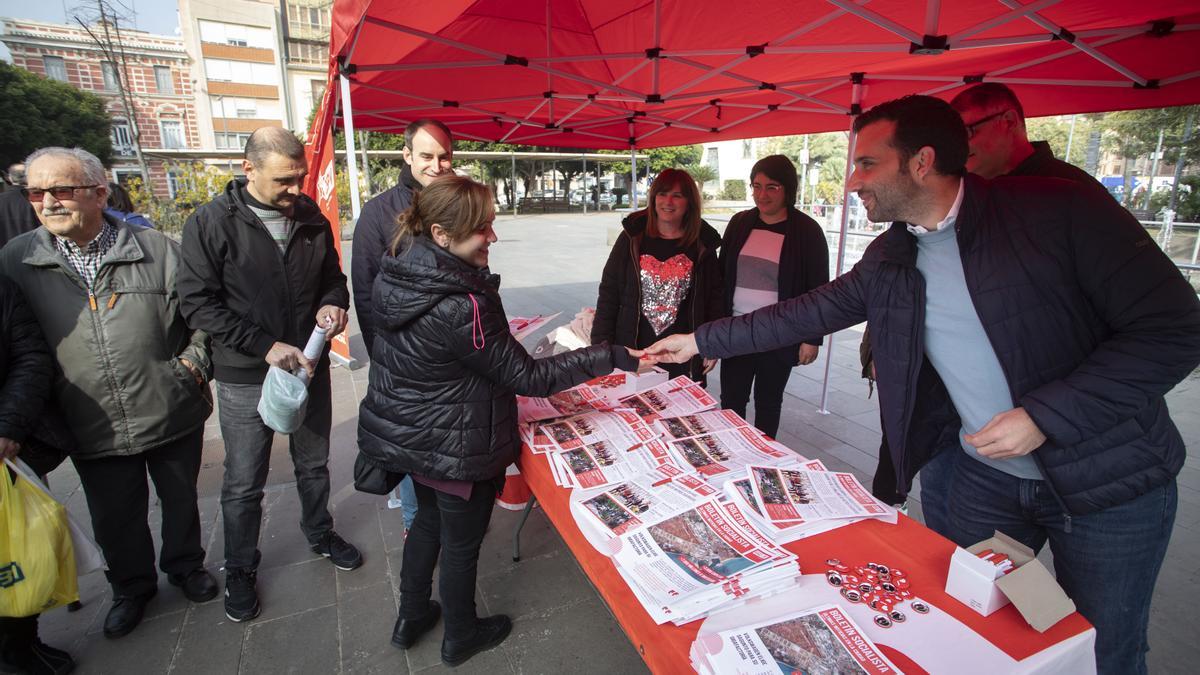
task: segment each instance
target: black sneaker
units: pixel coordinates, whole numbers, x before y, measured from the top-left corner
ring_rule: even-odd
[[[261,610],[256,590],[256,570],[252,568],[230,568],[226,570],[225,587],[225,614],[232,622],[242,622],[254,619],[260,614]]]
[[[500,614],[476,620],[476,633],[470,638],[463,640],[454,640],[444,639],[441,648],[441,659],[447,665],[453,667],[460,665],[479,653],[495,647],[502,643],[510,633],[512,628],[512,622],[508,616]]]
[[[329,558],[333,565],[339,569],[346,571],[354,570],[363,564],[363,557],[356,547],[342,539],[337,533],[331,530],[322,535],[317,543],[310,544],[312,551]]]

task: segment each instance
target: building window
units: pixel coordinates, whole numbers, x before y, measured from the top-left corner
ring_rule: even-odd
[[[278,69],[272,64],[248,62],[206,58],[204,59],[206,78],[213,81],[223,81],[249,84],[279,86]]]
[[[329,48],[328,43],[312,43],[308,42],[288,41],[288,53],[289,61],[295,63],[314,65],[323,65],[327,62],[329,55]]]
[[[43,62],[46,78],[64,82],[68,81],[64,60],[62,57],[52,56],[43,56]]]
[[[312,0],[305,2],[287,2],[287,14],[289,35],[302,39],[309,39],[328,40],[330,32],[330,3],[323,3],[324,7],[314,6]]]
[[[182,124],[180,121],[170,120],[160,120],[160,126],[162,137],[162,147],[168,149],[181,149],[186,147],[184,140]]]
[[[170,199],[175,199],[181,187],[181,177],[174,171],[168,170],[166,177],[168,195]]]
[[[246,144],[250,136],[250,133],[237,133],[231,132],[227,133],[217,132],[215,135],[215,144],[217,149],[234,150],[244,150]]]
[[[121,119],[114,119],[111,127],[111,131],[110,135],[112,143],[114,155],[121,157],[130,157],[135,155],[131,129],[127,120]]]
[[[742,155],[743,159],[752,159],[752,146],[753,148],[752,140],[747,139],[742,141]]]
[[[201,41],[206,42],[241,47],[248,47],[266,49],[272,49],[274,45],[271,30],[265,28],[201,20],[199,24]]]
[[[311,97],[313,104],[315,104],[323,99],[327,84],[325,80],[314,80],[310,80],[310,85]]]
[[[119,80],[116,65],[108,61],[102,61],[101,66],[104,85],[104,89],[108,91],[117,91]]]
[[[706,165],[715,169],[719,168],[719,147],[708,147],[705,163]]]
[[[172,75],[170,68],[166,66],[154,66],[154,71],[156,87],[157,92],[161,94],[173,94],[175,93]]]

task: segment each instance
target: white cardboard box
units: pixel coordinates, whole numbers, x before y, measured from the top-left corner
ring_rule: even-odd
[[[945,591],[985,617],[1011,602],[1030,625],[1041,633],[1075,611],[1075,606],[1049,572],[1035,557],[1032,550],[1000,532],[996,531],[993,537],[964,549],[958,547],[952,556]],[[977,557],[976,553],[986,549],[1005,554],[1012,560],[1015,570],[996,579],[993,564]]]

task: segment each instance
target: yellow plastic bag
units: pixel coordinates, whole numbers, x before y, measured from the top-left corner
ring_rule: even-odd
[[[13,483],[7,463],[0,465],[0,616],[19,617],[34,615],[78,600],[78,588],[75,557],[65,507],[20,476]]]

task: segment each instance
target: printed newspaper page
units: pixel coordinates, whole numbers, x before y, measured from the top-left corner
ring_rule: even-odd
[[[592,412],[541,425],[549,439],[562,451],[570,451],[584,446],[602,442],[616,450],[623,451],[658,437],[658,432],[650,427],[632,411],[624,410],[617,410],[609,412]]]
[[[866,636],[847,614],[835,605],[821,605],[781,618],[746,627],[718,633],[719,647],[701,647],[697,652],[711,671],[724,674],[755,675],[771,675],[799,673],[820,673],[889,675],[902,673]]]
[[[741,427],[669,442],[669,446],[679,457],[681,466],[690,467],[707,479],[720,483],[738,473],[747,465],[772,465],[795,460],[800,457],[785,446],[769,440],[752,427]]]
[[[750,427],[751,425],[734,411],[725,409],[707,411],[685,416],[660,418],[654,424],[664,432],[665,437],[676,440],[704,435],[723,430]]]
[[[567,487],[589,489],[624,481],[645,474],[656,481],[682,476],[685,472],[661,443],[655,440],[640,444],[626,450],[620,450],[615,444],[601,440],[574,449],[551,454],[552,461],[557,461],[568,478]]]
[[[628,534],[621,535],[622,545],[614,557],[617,564],[658,604],[666,606],[689,594],[714,585],[720,585],[767,563],[794,558],[790,553],[759,536],[752,537],[739,527],[716,499],[709,499],[677,514]]]
[[[518,396],[519,421],[524,422],[546,420],[588,412],[608,407],[608,403],[585,384],[542,398]]]
[[[685,475],[670,481],[651,482],[652,476],[641,476],[625,482],[606,487],[599,491],[587,491],[572,499],[572,505],[577,521],[583,520],[590,525],[599,525],[602,530],[610,535],[621,535],[643,527],[646,523],[662,520],[700,501],[715,496],[716,490],[695,476]]]
[[[704,411],[717,406],[717,401],[698,383],[684,376],[679,376],[667,382],[633,395],[620,399],[620,405],[633,409],[648,422],[652,422],[662,417],[674,417]]]
[[[823,519],[874,516],[887,514],[887,509],[882,506],[866,491],[852,474],[846,473],[814,471],[774,466],[752,466],[748,469],[754,494],[766,518],[775,523],[798,520],[813,521]]]

